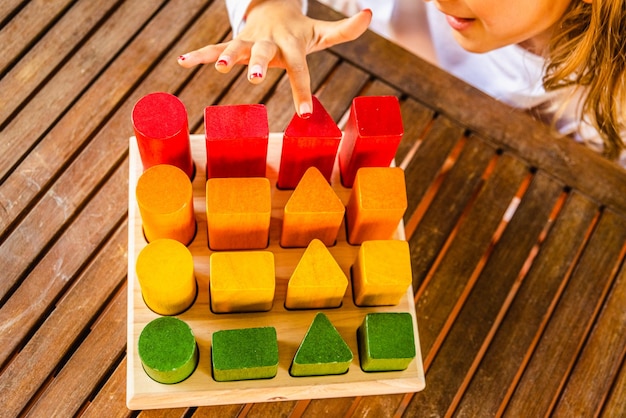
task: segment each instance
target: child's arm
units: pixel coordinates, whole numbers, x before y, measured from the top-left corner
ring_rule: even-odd
[[[329,22],[311,19],[303,15],[301,0],[253,0],[247,10],[245,25],[232,41],[213,45],[209,45],[181,56],[178,61],[180,65],[188,68],[196,65],[215,62],[216,69],[224,73],[230,71],[235,64],[248,64],[248,80],[256,84],[264,79],[268,67],[276,67],[285,68],[289,77],[296,111],[300,116],[307,117],[311,114],[312,108],[310,77],[306,60],[307,54],[355,39],[367,29],[371,19],[371,10],[363,11],[352,17],[335,22]]]

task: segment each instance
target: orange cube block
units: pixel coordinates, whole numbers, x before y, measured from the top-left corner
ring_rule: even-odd
[[[280,242],[283,247],[306,247],[314,239],[319,239],[327,246],[333,245],[335,241],[345,213],[345,207],[321,172],[316,167],[309,167],[299,182],[284,208],[283,224]]]
[[[208,180],[206,184],[206,206],[209,247],[214,250],[256,249],[266,248],[268,244],[271,213],[271,197],[270,184],[267,178],[253,177],[255,178],[213,178]]]
[[[412,281],[412,273],[410,259],[410,250],[407,242],[400,240],[376,240],[363,242],[359,250],[356,261],[352,268],[353,291],[355,304],[359,306],[371,306],[396,305],[405,294]]]
[[[139,177],[136,187],[136,197],[141,217],[144,234],[148,242],[163,238],[173,239],[187,245],[193,240],[196,230],[191,182],[188,176],[180,169],[171,165],[161,164],[150,167]]]
[[[289,309],[311,309],[334,308],[340,306],[348,285],[348,279],[343,271],[325,245],[319,239],[313,239],[303,254],[289,280],[285,302],[285,306]]]
[[[159,239],[150,243],[140,251],[137,257],[135,269],[144,301],[149,308],[160,315],[175,315],[181,313],[192,305],[196,297],[197,289],[194,273],[194,267],[192,255],[188,248],[176,240],[168,239]]]
[[[239,252],[220,252],[212,253],[210,257],[210,280],[209,284],[210,292],[211,308],[213,312],[219,313],[265,311],[269,311],[272,307],[275,290],[275,266],[273,253],[268,251],[241,251]]]
[[[347,207],[347,217],[348,241],[355,246],[367,240],[386,240],[392,238],[407,208],[407,199],[404,172],[400,167],[367,167],[358,170],[354,184]]]

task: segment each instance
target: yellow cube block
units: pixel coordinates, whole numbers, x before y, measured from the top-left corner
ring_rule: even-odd
[[[272,307],[275,291],[275,266],[273,253],[268,251],[242,251],[240,252],[220,252],[212,253],[210,257],[210,279],[209,283],[211,307],[212,311],[217,313],[269,311]]]
[[[304,174],[284,208],[283,225],[280,242],[283,247],[307,247],[312,239],[320,239],[326,247],[333,245],[336,240],[338,232],[343,220],[345,212],[345,207],[322,173],[316,167],[310,167]]]
[[[407,199],[404,172],[400,167],[366,167],[358,170],[347,207],[348,241],[355,246],[367,240],[386,240],[392,238],[407,208]]]
[[[320,240],[314,239],[306,249],[292,274],[288,283],[285,305],[288,309],[311,309],[332,308],[340,306],[348,285],[348,280],[345,274],[325,245]]]
[[[405,294],[412,281],[409,244],[405,241],[399,240],[375,240],[363,242],[360,248],[352,270],[354,299],[356,306],[371,306],[396,305]]]
[[[265,178],[210,178],[206,184],[206,205],[209,248],[216,250],[259,249],[266,248],[268,244],[271,213],[271,193],[269,180]]]
[[[149,308],[160,315],[175,315],[181,313],[192,305],[196,297],[197,287],[194,275],[194,267],[192,255],[188,248],[178,241],[171,239],[158,239],[151,242],[141,250],[137,257],[135,269],[144,301]]]

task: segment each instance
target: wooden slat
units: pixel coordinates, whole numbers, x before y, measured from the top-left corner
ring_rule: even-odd
[[[74,282],[75,276],[90,259],[110,233],[111,228],[115,228],[125,216],[127,210],[121,205],[111,205],[111,202],[123,202],[127,195],[118,185],[126,180],[127,172],[126,164],[112,174],[110,180],[87,205],[39,263],[35,265],[16,291],[0,310],[0,318],[2,342],[0,346],[0,362],[4,363],[47,313],[65,289]],[[27,240],[30,235],[38,232],[24,228],[25,234],[14,234],[16,242]],[[106,299],[106,294],[98,296]],[[106,287],[103,282],[104,289],[112,290]],[[97,300],[96,294],[93,299]]]
[[[55,302],[81,266],[88,263],[92,253],[97,251],[101,240],[107,237],[109,230],[119,224],[125,215],[123,206],[111,211],[102,211],[109,200],[124,201],[124,195],[118,186],[126,176],[127,165],[118,172],[85,209],[81,215],[29,276],[19,290],[1,309],[2,338],[1,351],[3,364],[7,359],[11,361],[0,377],[6,383],[5,390],[0,391],[0,399],[8,410],[19,412],[64,357],[67,351],[106,301],[125,275],[124,264],[118,262],[125,255],[126,230],[118,230],[112,245],[106,247],[96,262],[74,284],[65,297],[36,332],[31,330]],[[14,350],[21,345],[23,340],[33,332],[32,337],[15,358],[10,358]]]
[[[564,417],[595,415],[601,411],[607,394],[626,356],[626,332],[616,332],[616,330],[622,330],[626,324],[626,266],[622,265],[621,272],[615,282],[599,315],[571,374],[554,411],[554,415]]]
[[[615,382],[608,395],[608,398],[600,416],[606,418],[616,417],[626,411],[626,362],[623,362],[620,368]]]
[[[415,56],[406,53],[398,46],[390,44],[373,33],[367,32],[355,41],[338,45],[331,49],[354,64],[365,69],[421,102],[444,114],[491,141],[498,147],[524,157],[530,165],[544,169],[568,185],[617,210],[621,213],[626,213],[626,193],[617,193],[616,190],[626,190],[626,172],[596,153],[566,137],[557,137],[548,126],[538,123],[521,110],[513,109],[505,105],[494,106],[492,98]],[[339,19],[340,13],[330,11],[316,2],[310,2],[309,16]]]
[[[317,96],[324,105],[327,111],[336,122],[339,122],[341,118],[351,105],[351,98],[358,96],[361,91],[369,79],[369,75],[365,72],[349,63],[341,62],[325,81],[318,91]],[[341,100],[333,100],[336,98],[341,98]]]
[[[73,416],[88,399],[92,391],[96,389],[100,381],[108,372],[112,364],[123,355],[126,345],[126,330],[124,326],[126,318],[126,284],[113,293],[113,298],[97,321],[63,368],[37,400],[34,406],[28,411],[34,416]]]
[[[470,283],[464,291],[466,300],[460,299],[458,314],[445,338],[441,347],[428,371],[427,378],[429,391],[416,394],[407,410],[409,413],[442,414],[453,409],[457,393],[467,379],[471,378],[474,361],[479,361],[484,347],[489,344],[490,335],[510,291],[532,248],[536,244],[557,199],[562,191],[562,186],[539,172],[533,179],[517,210],[495,246],[479,276],[474,284]],[[457,235],[455,239],[471,239],[473,237]],[[448,319],[450,323],[455,315],[451,315]]]
[[[470,383],[456,412],[463,416],[495,416],[506,401],[508,390],[516,381],[527,360],[526,355],[539,338],[552,311],[553,305],[569,276],[569,272],[578,257],[598,210],[597,206],[576,192],[572,192],[556,220],[532,265],[495,336]]]
[[[525,411],[530,416],[537,416],[549,413],[554,405],[577,357],[610,285],[620,259],[620,254],[626,240],[626,225],[623,219],[606,209],[602,215],[576,268],[564,291],[548,324],[516,389],[510,402],[507,406],[507,411]]]
[[[429,188],[440,172],[451,151],[463,137],[464,129],[460,126],[443,117],[436,118],[431,127],[426,134],[415,154],[408,164],[405,168],[406,187],[409,192],[407,196],[408,203],[404,219],[406,224],[411,217]]]
[[[93,82],[95,77],[128,41],[134,33],[158,8],[158,3],[135,0],[129,0],[122,5],[52,78],[26,105],[9,123],[4,130],[3,139],[0,143],[0,154],[10,158],[0,159],[0,178],[4,177],[16,162],[20,160],[24,154],[40,140],[56,121],[89,84]]]
[[[415,231],[410,239],[412,253],[417,256],[420,268],[412,270],[415,278],[423,277],[432,265],[457,224],[461,215],[479,186],[488,164],[496,155],[495,150],[476,137],[470,137],[465,144],[458,159],[451,169],[445,175],[443,182],[440,186],[434,199],[421,219]],[[413,190],[407,186],[407,193],[411,194]]]
[[[126,396],[126,358],[125,356],[103,386],[98,392],[95,397],[83,411],[81,418],[100,418],[104,417],[113,418],[125,418],[131,416],[131,411],[127,409],[125,404]]]
[[[434,118],[434,114],[432,110],[415,101],[414,99],[410,98],[401,102],[401,110],[403,122],[404,133],[400,144],[396,153],[396,162],[398,165],[402,164],[409,153],[423,137],[426,131],[430,126]]]
[[[5,123],[7,119],[19,106],[23,102],[45,81],[58,66],[70,58],[71,53],[95,27],[99,26],[100,20],[106,18],[107,14],[118,4],[119,0],[106,0],[98,2],[86,1],[81,1],[71,8],[62,17],[33,47],[29,49],[0,81],[0,89],[3,93],[3,105],[0,109],[0,126]],[[0,45],[3,32],[9,29],[4,29],[0,34]],[[50,7],[46,7],[42,10],[49,11]],[[43,14],[40,9],[38,14]]]
[[[12,19],[7,24],[0,32],[0,45],[2,45],[3,51],[0,61],[0,75],[6,70],[9,63],[16,59],[19,55],[31,43],[73,2],[70,0],[61,0],[52,2],[44,0],[34,0],[26,3]],[[6,0],[1,3],[0,21],[7,17],[18,5],[20,1]]]

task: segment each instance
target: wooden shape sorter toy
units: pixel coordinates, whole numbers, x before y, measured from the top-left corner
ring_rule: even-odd
[[[394,96],[365,96],[354,98],[345,128],[343,140],[340,146],[338,157],[342,184],[347,187],[352,187],[358,169],[362,167],[385,167],[390,165],[393,160],[404,131],[398,99]]]
[[[362,324],[358,329],[359,347],[359,355],[362,369],[368,372],[402,370],[406,369],[416,355],[412,322],[409,314],[400,312],[393,312],[385,313],[379,312],[367,314]]]
[[[205,111],[206,171],[207,178],[226,177],[264,177],[266,173],[266,162],[269,130],[266,107],[261,104],[234,105],[208,106]]]
[[[192,306],[175,316],[188,324],[195,336],[198,352],[197,366],[190,376],[177,384],[163,384],[151,379],[144,370],[137,350],[139,336],[148,323],[161,316],[145,305],[135,267],[139,252],[148,245],[143,234],[135,193],[137,181],[143,171],[135,138],[129,139],[129,226],[127,404],[130,409],[172,408],[222,404],[237,404],[275,401],[415,392],[423,389],[425,384],[423,367],[420,354],[413,292],[410,285],[397,305],[362,308],[354,304],[350,272],[357,258],[360,246],[347,243],[345,227],[339,229],[334,245],[325,248],[332,256],[349,282],[339,306],[319,309],[288,309],[285,305],[288,283],[307,248],[287,248],[280,245],[284,208],[294,191],[276,188],[282,144],[282,133],[271,133],[268,138],[267,177],[271,198],[269,221],[269,236],[261,250],[271,252],[274,256],[275,292],[271,309],[263,312],[218,313],[211,310],[209,289],[211,278],[210,260],[212,255],[223,253],[209,247],[207,219],[206,178],[206,145],[204,135],[191,135],[191,151],[197,170],[193,182],[193,202],[197,231],[191,243],[187,246],[192,255],[198,292]],[[275,328],[278,354],[275,377],[221,382],[215,379],[212,361],[212,341],[214,334],[222,331],[270,327]],[[377,312],[404,312],[410,315],[415,338],[416,359],[404,370],[380,373],[363,371],[359,362],[357,332],[367,314]],[[318,312],[324,313],[355,356],[344,374],[296,377],[290,374],[291,365],[298,349]],[[345,207],[352,191],[341,184],[337,160],[329,184]],[[401,224],[394,233],[393,239],[404,240],[403,229]],[[244,252],[253,250],[232,250],[232,252]]]
[[[335,242],[344,217],[345,207],[330,185],[316,167],[310,167],[304,174],[284,208],[283,221],[280,243],[285,247],[306,247],[314,239],[319,239],[327,246],[332,246]]]
[[[295,188],[307,169],[311,167],[317,168],[325,179],[330,182],[338,148],[342,137],[342,133],[334,121],[317,98],[313,95],[313,111],[311,117],[307,119],[303,119],[296,114],[290,122],[284,132],[277,186],[284,189],[291,189]]]

